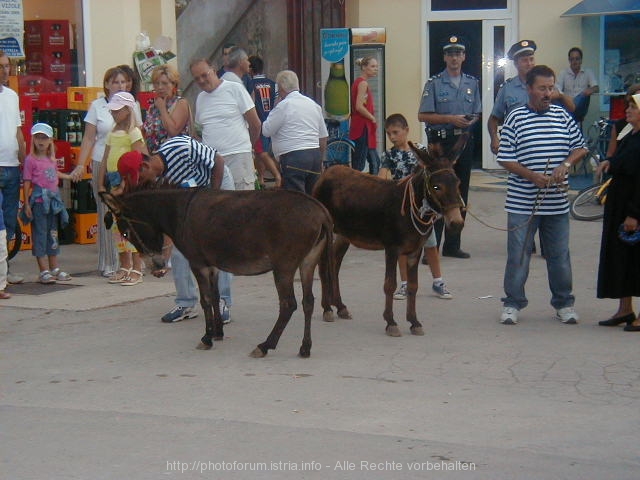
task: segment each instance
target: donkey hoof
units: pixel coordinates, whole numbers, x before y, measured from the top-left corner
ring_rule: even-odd
[[[212,349],[213,345],[209,345],[202,342],[201,342],[197,345],[196,349],[201,350],[208,350]]]
[[[422,326],[413,326],[409,328],[411,329],[410,330],[413,335],[420,336],[424,336],[424,331]]]
[[[386,333],[388,336],[395,337],[401,337],[402,335],[397,325],[390,325],[386,327]]]
[[[262,358],[266,356],[266,352],[264,352],[258,347],[256,347],[249,355],[250,357],[255,358]]]
[[[309,358],[310,356],[310,349],[306,349],[302,347],[301,347],[299,351],[299,357],[304,358]]]
[[[324,312],[323,313],[323,321],[326,322],[333,322],[336,320],[332,311],[326,311]]]
[[[337,313],[339,318],[342,319],[350,319],[354,318],[352,316],[346,307],[337,311]]]

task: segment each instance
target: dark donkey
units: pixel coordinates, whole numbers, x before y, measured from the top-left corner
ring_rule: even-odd
[[[431,146],[431,154],[410,144],[419,161],[416,169],[412,175],[398,182],[383,179],[342,166],[334,166],[324,172],[315,186],[313,195],[325,205],[333,217],[335,228],[334,258],[336,279],[345,253],[351,243],[357,247],[372,250],[384,249],[386,265],[384,286],[385,298],[385,308],[383,316],[387,323],[386,331],[389,336],[402,336],[393,316],[393,294],[396,288],[396,267],[399,254],[408,255],[408,291],[406,317],[413,335],[424,335],[421,323],[417,320],[415,304],[418,285],[418,262],[422,248],[432,229],[434,221],[443,214],[447,228],[460,231],[465,223],[460,211],[464,205],[459,193],[459,181],[452,168],[466,142],[466,134],[454,146],[448,157],[443,155],[437,146]],[[351,318],[349,311],[342,301],[339,284],[336,280],[333,298],[339,318]],[[331,306],[323,303],[325,321],[334,321]]]
[[[200,301],[206,318],[206,332],[197,348],[210,349],[214,340],[223,340],[223,325],[219,309],[218,269],[238,275],[256,275],[272,271],[279,299],[279,315],[276,323],[265,342],[258,345],[250,354],[254,357],[264,357],[270,349],[275,349],[281,335],[297,306],[293,284],[296,270],[300,270],[303,295],[302,303],[305,319],[304,337],[299,352],[301,357],[309,357],[311,347],[310,324],[314,307],[313,278],[315,268],[321,259],[320,276],[322,282],[323,304],[329,300],[323,297],[331,293],[333,276],[330,256],[333,240],[333,223],[325,207],[316,200],[302,193],[281,190],[265,191],[216,191],[208,189],[164,187],[140,188],[118,197],[103,194],[103,199],[116,216],[120,230],[143,254],[155,255],[162,251],[164,234],[170,237],[175,245],[188,260],[200,290]]]

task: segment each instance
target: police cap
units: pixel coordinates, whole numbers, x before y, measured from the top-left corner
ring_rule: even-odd
[[[522,40],[512,45],[507,54],[509,59],[514,60],[519,56],[526,55],[532,55],[536,51],[537,47],[536,43],[531,40]]]
[[[461,37],[455,35],[451,35],[447,37],[443,43],[443,52],[458,50],[463,52],[467,49]]]

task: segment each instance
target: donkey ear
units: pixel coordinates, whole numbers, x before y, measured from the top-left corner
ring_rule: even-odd
[[[419,148],[413,143],[409,140],[409,145],[415,154],[419,162],[424,166],[428,165],[432,161],[432,157],[429,150],[423,147]]]
[[[470,133],[466,132],[459,136],[459,138],[448,154],[447,156],[451,161],[453,166],[456,164],[466,145],[470,137]]]
[[[118,198],[111,194],[106,192],[99,192],[99,196],[108,208],[114,215],[119,216],[122,209],[121,207],[121,203]]]

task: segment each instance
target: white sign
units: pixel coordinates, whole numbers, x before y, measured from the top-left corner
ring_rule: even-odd
[[[0,0],[0,50],[3,50],[8,57],[24,57],[23,33],[24,29],[23,7],[22,0]]]

